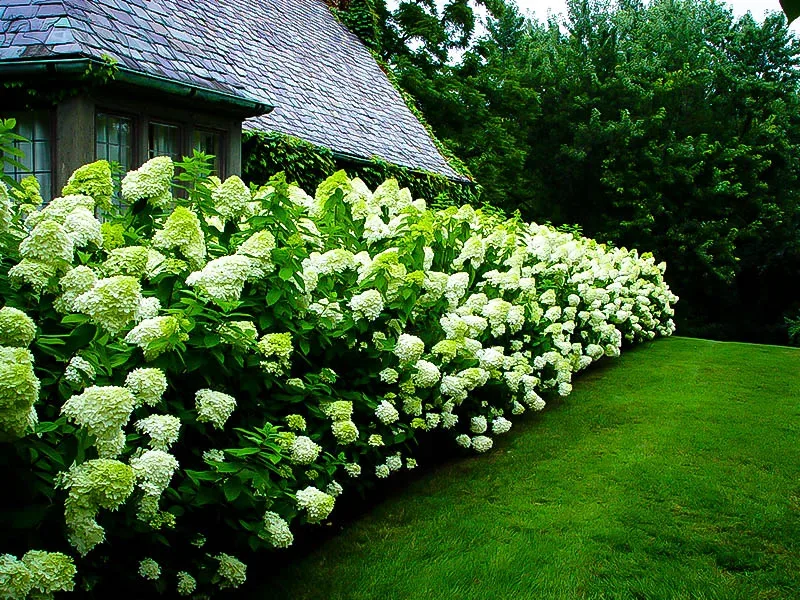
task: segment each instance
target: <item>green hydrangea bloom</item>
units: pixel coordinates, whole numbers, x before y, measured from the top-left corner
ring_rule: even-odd
[[[59,273],[60,265],[36,260],[24,259],[9,270],[8,274],[12,285],[18,287],[26,283],[32,287],[35,291],[40,292],[46,288],[51,278],[55,277]]]
[[[129,498],[134,488],[134,474],[131,467],[115,460],[107,459],[95,459],[70,468],[68,472],[60,474],[60,486],[70,491],[65,504],[65,519],[67,526],[69,541],[81,555],[85,555],[105,539],[104,529],[94,520],[100,508],[115,510]]]
[[[335,401],[321,405],[321,408],[326,415],[333,421],[347,421],[351,419],[353,412],[353,403],[350,401]]]
[[[123,450],[125,441],[122,429],[128,422],[135,405],[135,398],[129,389],[123,387],[109,386],[90,386],[80,394],[74,395],[63,404],[61,413],[78,425],[87,429],[88,433],[97,438],[97,449],[100,456],[104,458],[112,458],[116,456]]]
[[[70,177],[62,191],[62,195],[81,194],[93,198],[97,206],[104,210],[110,210],[112,205],[113,183],[110,165],[105,159],[79,167]]]
[[[77,297],[91,289],[97,281],[97,277],[93,271],[88,266],[80,265],[69,270],[59,281],[59,285],[64,293],[55,301],[55,308],[61,312],[70,312],[74,311],[74,302]]]
[[[270,334],[265,334],[258,343],[258,349],[267,360],[261,362],[262,368],[267,372],[273,374],[281,374],[287,372],[291,365],[290,358],[293,351],[291,333],[272,333]]]
[[[174,165],[172,159],[168,157],[155,157],[147,162],[138,169],[128,173],[122,181],[122,192],[123,200],[130,205],[140,200],[146,200],[155,207],[166,207],[172,200],[171,187],[174,174]]]
[[[153,237],[153,245],[163,250],[177,250],[185,257],[193,268],[198,269],[203,267],[206,255],[206,249],[204,236],[199,219],[192,211],[187,208],[179,206],[168,217],[163,226]]]
[[[18,309],[7,306],[0,310],[0,346],[28,347],[35,337],[36,331],[36,326],[33,320],[24,312]]]
[[[334,497],[312,486],[310,486],[302,490],[296,491],[296,500],[298,508],[305,510],[307,519],[309,523],[319,523],[328,517],[334,507],[335,501]]]
[[[145,274],[148,261],[148,249],[141,246],[132,246],[113,249],[108,254],[108,259],[102,264],[102,269],[106,276],[127,275],[139,278]]]
[[[221,589],[228,588],[236,588],[243,584],[246,580],[246,565],[234,557],[225,553],[221,553],[216,557],[219,562],[218,570],[216,574],[215,579]]]
[[[196,580],[187,572],[181,571],[177,573],[177,584],[176,589],[179,595],[188,596],[192,594],[196,588]]]
[[[274,268],[271,254],[275,247],[275,238],[269,231],[259,231],[250,236],[237,250],[236,255],[245,256],[252,259],[250,272],[247,277],[252,280],[262,278],[269,274]]]
[[[77,572],[73,559],[68,555],[58,552],[49,552],[38,550],[30,550],[22,557],[22,561],[31,574],[32,598],[43,600],[53,598],[53,593],[61,591],[72,591],[74,587],[74,579]]]
[[[26,600],[33,586],[32,575],[30,571],[26,565],[15,557],[9,554],[4,554],[0,556],[0,593],[4,599],[13,600]]]
[[[95,201],[91,197],[83,195],[67,195],[69,196],[59,197],[52,200],[40,210],[31,212],[25,220],[26,227],[32,229],[42,222],[49,220],[62,224],[66,223],[69,215],[76,211],[86,211],[93,214],[95,207]]]
[[[143,351],[146,360],[152,360],[164,352],[171,351],[180,343],[188,339],[188,335],[183,331],[180,320],[173,316],[159,316],[143,320],[124,337],[126,342],[140,347]]]
[[[161,574],[161,569],[159,564],[151,558],[146,558],[141,560],[138,567],[138,572],[141,577],[150,580],[158,580]]]
[[[12,441],[21,437],[33,422],[33,405],[38,400],[40,383],[34,372],[33,365],[33,355],[26,349],[0,346],[0,441]]]
[[[104,222],[101,226],[101,233],[103,241],[102,247],[107,251],[110,251],[125,245],[124,233],[125,229],[122,224],[116,223]]]
[[[232,176],[212,190],[212,200],[217,211],[224,222],[237,219],[246,213],[251,199],[250,191],[246,184],[237,176]]]
[[[58,265],[65,264],[71,264],[74,256],[74,244],[62,225],[53,220],[45,220],[35,226],[29,235],[20,243],[19,250],[21,256],[25,259]]]
[[[359,432],[354,422],[350,420],[340,420],[342,421],[337,421],[332,424],[332,432],[337,441],[343,445],[353,444],[359,437]]]
[[[89,316],[94,323],[113,334],[123,330],[128,324],[136,319],[142,299],[141,286],[136,278],[128,276],[116,276],[99,280],[86,292],[74,299],[73,306],[75,310]]]

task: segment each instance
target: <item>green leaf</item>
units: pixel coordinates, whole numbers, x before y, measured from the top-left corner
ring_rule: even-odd
[[[287,281],[292,278],[295,272],[293,268],[287,267],[282,267],[279,272],[279,276],[283,281]]]
[[[267,306],[271,306],[275,304],[280,298],[282,294],[282,290],[279,288],[272,288],[268,293],[266,297],[266,302]]]
[[[233,477],[226,480],[225,484],[223,486],[223,490],[226,498],[229,502],[233,502],[237,499],[244,489],[241,480],[236,477]]]

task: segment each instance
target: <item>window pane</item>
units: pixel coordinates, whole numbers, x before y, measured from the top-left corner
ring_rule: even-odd
[[[125,172],[131,169],[130,158],[132,151],[132,137],[131,133],[132,127],[131,118],[102,113],[98,113],[96,117],[96,160],[104,159],[113,162],[119,162]]]
[[[42,198],[47,202],[52,198],[52,138],[51,114],[47,111],[31,111],[15,115],[17,122],[16,132],[28,140],[15,142],[14,146],[23,152],[24,156],[16,159],[25,167],[21,168],[6,165],[3,172],[20,182],[26,176],[34,175],[39,180]]]
[[[205,130],[195,130],[193,136],[193,149],[206,153],[215,157],[212,162],[212,168],[214,173],[219,176],[220,172],[222,145],[222,135],[216,132]]]
[[[176,126],[157,123],[151,123],[149,127],[149,157],[152,158],[156,156],[168,156],[175,160],[180,160],[180,129]]]

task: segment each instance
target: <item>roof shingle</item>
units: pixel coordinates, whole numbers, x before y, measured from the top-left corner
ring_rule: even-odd
[[[165,76],[188,84],[245,97],[276,106],[270,114],[247,120],[244,127],[271,130],[293,135],[345,154],[366,158],[376,156],[393,163],[458,177],[363,44],[335,19],[322,0],[3,0],[5,6],[0,9],[0,61],[59,56],[77,53],[91,57],[113,56],[123,68],[152,75]]]

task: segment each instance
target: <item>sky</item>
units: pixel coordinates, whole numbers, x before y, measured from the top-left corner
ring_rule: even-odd
[[[737,17],[743,15],[749,11],[757,21],[761,21],[768,10],[780,11],[780,4],[779,0],[727,0],[726,3],[733,7],[734,13]],[[516,0],[517,4],[525,11],[530,11],[538,20],[545,20],[549,12],[556,14],[566,14],[566,4],[565,0]],[[800,19],[791,26],[792,31],[796,33],[800,33]]]

